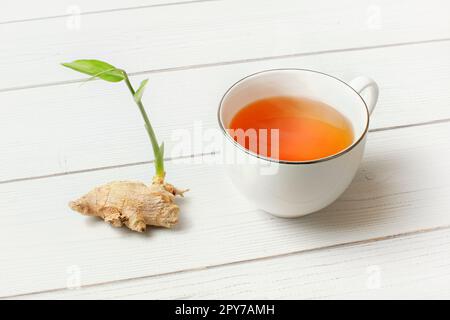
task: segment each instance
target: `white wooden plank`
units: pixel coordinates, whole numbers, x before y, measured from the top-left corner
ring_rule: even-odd
[[[181,0],[127,0],[126,2],[118,0],[97,0],[93,1],[89,0],[44,0],[40,1],[8,0],[2,0],[2,7],[0,13],[0,23],[10,23],[33,19],[41,19],[50,18],[58,16],[72,16],[80,14],[93,13],[100,11],[106,11],[126,9],[138,9],[143,6],[152,6],[188,2]]]
[[[180,155],[172,148],[178,141],[175,130],[184,129],[194,132],[194,124],[200,124],[206,129],[217,127],[216,111],[221,96],[231,84],[245,75],[269,68],[294,67],[318,69],[348,80],[359,74],[366,74],[377,80],[381,89],[381,96],[371,124],[371,129],[411,124],[450,118],[450,92],[446,89],[450,87],[450,42],[445,42],[326,54],[178,71],[150,74],[149,88],[144,99],[159,137],[166,142],[166,156]],[[0,93],[0,101],[4,111],[0,119],[0,147],[2,154],[0,161],[0,181],[42,175],[143,161],[152,159],[151,149],[138,112],[123,84],[112,84],[94,81],[80,87],[75,84]],[[184,151],[187,155],[204,152],[208,144],[205,140],[199,147]],[[145,76],[140,76],[133,79],[136,83]]]
[[[25,299],[331,299],[450,299],[450,272],[450,230],[444,230],[407,236],[389,240],[316,251],[207,269],[126,281],[94,286],[19,297]]]
[[[0,89],[19,87],[77,79],[81,76],[60,67],[60,62],[83,58],[105,59],[132,72],[264,57],[371,46],[420,41],[450,37],[450,28],[447,21],[450,4],[447,0],[413,0],[405,2],[381,0],[374,4],[372,0],[346,0],[337,2],[325,0],[310,1],[286,0],[278,1],[264,0],[196,2],[188,5],[165,6],[81,16],[79,23],[68,22],[67,17],[52,19],[0,25],[0,35],[2,42],[0,53]]]
[[[81,194],[97,184],[114,179],[131,179],[150,180],[152,168],[148,166],[138,166],[0,185],[0,213],[3,229],[0,235],[1,250],[0,263],[0,297],[65,287],[73,269],[81,271],[83,285],[166,273],[288,253],[437,227],[449,225],[450,193],[450,169],[448,162],[450,151],[450,125],[447,123],[376,132],[369,135],[366,157],[360,171],[348,190],[336,203],[319,213],[294,220],[277,219],[257,210],[236,192],[223,173],[220,165],[168,163],[168,179],[180,187],[189,187],[193,189],[182,203],[182,216],[180,224],[174,231],[153,229],[146,236],[108,227],[99,221],[80,216],[67,208],[67,201]]]

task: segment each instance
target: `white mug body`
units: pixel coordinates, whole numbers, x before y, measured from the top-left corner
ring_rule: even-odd
[[[363,138],[352,150],[338,157],[322,162],[310,163],[306,165],[297,165],[281,163],[269,166],[264,159],[258,159],[254,162],[250,161],[243,161],[243,163],[227,163],[227,171],[236,188],[259,208],[267,212],[280,217],[290,218],[302,216],[320,210],[335,201],[349,186],[360,164],[364,151],[366,138]],[[236,152],[236,147],[232,142],[226,142],[227,153]]]

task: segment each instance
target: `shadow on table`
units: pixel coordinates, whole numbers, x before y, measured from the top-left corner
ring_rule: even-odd
[[[375,225],[379,226],[381,220],[385,225],[393,216],[393,211],[409,206],[409,203],[402,203],[398,198],[403,193],[409,193],[405,190],[399,190],[397,185],[390,183],[390,179],[394,171],[401,175],[402,170],[398,168],[402,165],[393,163],[392,160],[386,161],[386,159],[373,159],[364,163],[360,169],[349,187],[343,195],[331,205],[316,213],[295,219],[286,219],[272,218],[279,223],[285,223],[290,225],[294,228],[306,228],[323,229],[323,232],[333,232],[354,231],[360,229],[368,229],[371,225]],[[396,221],[400,217],[395,215]]]

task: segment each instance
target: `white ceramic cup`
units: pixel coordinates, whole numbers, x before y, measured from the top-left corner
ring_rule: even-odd
[[[245,157],[254,161],[233,161],[227,165],[232,180],[237,189],[261,209],[279,217],[299,217],[320,210],[335,201],[346,189],[352,181],[362,159],[369,125],[369,118],[378,100],[378,86],[374,81],[366,77],[358,77],[346,83],[332,76],[320,72],[302,69],[279,69],[260,72],[249,76],[237,82],[227,91],[221,101],[218,112],[219,125],[226,137],[224,153]],[[275,96],[285,96],[304,97],[323,102],[335,108],[350,121],[353,127],[354,141],[349,147],[336,154],[323,158],[310,161],[282,161],[261,156],[244,148],[231,137],[227,130],[232,119],[239,110],[254,101]],[[362,97],[362,93],[368,97],[366,102]]]

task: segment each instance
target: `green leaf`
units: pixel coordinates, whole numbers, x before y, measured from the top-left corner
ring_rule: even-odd
[[[135,102],[138,103],[141,101],[143,94],[145,90],[145,88],[148,82],[148,79],[146,79],[142,81],[137,91],[135,92],[134,97]]]
[[[100,77],[100,75],[104,74],[111,71],[116,70],[114,69],[110,69],[105,71],[104,71],[97,74],[89,78],[82,82],[80,86],[95,79]]]
[[[100,78],[106,81],[113,82],[119,82],[125,79],[124,73],[108,63],[98,60],[76,60],[69,63],[62,63],[62,65],[69,68],[74,70],[91,76]]]

